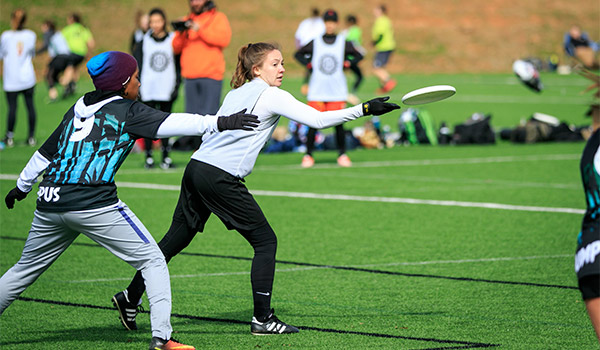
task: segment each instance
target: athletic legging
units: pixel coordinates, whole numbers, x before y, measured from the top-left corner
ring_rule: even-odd
[[[362,82],[363,78],[362,72],[360,68],[357,64],[351,64],[350,66],[350,70],[355,74],[356,78],[352,88],[352,92],[355,94]]]
[[[6,96],[8,107],[7,132],[12,133],[14,132],[16,122],[17,102],[17,98],[19,94],[23,94],[25,98],[26,107],[28,112],[29,130],[29,137],[33,137],[35,133],[36,115],[33,98],[34,91],[34,87],[26,90],[21,91],[11,92],[6,91]]]
[[[265,224],[253,230],[238,230],[239,233],[250,243],[254,250],[254,256],[252,261],[251,274],[251,280],[254,303],[254,316],[263,320],[270,314],[271,293],[273,284],[275,269],[275,258],[277,246],[277,239],[275,233],[266,221]],[[167,233],[158,244],[165,257],[167,263],[176,255],[188,246],[197,233],[195,229],[188,227],[186,223],[174,220],[171,225]],[[139,270],[127,289],[129,300],[134,303],[141,298],[145,290],[144,280]],[[265,294],[264,291],[270,291]]]
[[[345,146],[345,131],[342,124],[335,126],[335,134],[337,146],[339,151],[339,155],[343,155],[346,151]],[[307,136],[306,146],[307,150],[305,154],[312,155],[314,149],[316,129],[310,127]]]

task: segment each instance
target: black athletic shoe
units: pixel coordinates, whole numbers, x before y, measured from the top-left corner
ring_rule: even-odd
[[[254,335],[268,335],[275,334],[298,333],[299,329],[293,326],[287,324],[279,320],[274,314],[274,310],[271,308],[271,312],[267,320],[263,322],[259,322],[254,316],[251,323],[251,333]]]
[[[148,350],[195,350],[195,347],[188,345],[183,344],[172,338],[168,340],[168,341],[157,337],[153,337]]]
[[[112,297],[112,302],[115,307],[119,313],[119,318],[124,327],[128,330],[137,330],[136,317],[138,310],[138,306],[128,301],[124,293],[125,292],[119,292]]]

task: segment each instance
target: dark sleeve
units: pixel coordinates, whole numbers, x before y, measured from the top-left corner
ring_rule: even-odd
[[[383,35],[379,35],[379,36],[375,41],[374,39],[372,43],[374,47],[376,45],[383,39]]]
[[[302,47],[296,52],[294,56],[296,60],[305,66],[309,63],[310,63],[312,59],[313,49],[313,45],[314,47],[313,40],[306,45]]]
[[[171,96],[170,101],[173,102],[177,99],[182,79],[181,78],[181,68],[180,59],[181,55],[174,55],[174,60],[176,71],[176,82],[174,90]]]
[[[135,29],[131,36],[130,45],[130,51],[132,54],[132,56],[134,52],[136,47],[136,31]]]
[[[159,127],[162,123],[170,114],[150,107],[138,101],[132,103],[129,109],[126,121],[125,128],[126,132],[133,135],[136,138],[155,138]]]
[[[349,41],[346,42],[345,51],[345,60],[347,60],[354,64],[355,64],[362,60],[363,58],[362,54],[357,50],[356,49],[353,43]]]
[[[66,125],[66,121],[69,117],[73,115],[73,106],[64,116],[63,119],[59,125],[37,151],[48,160],[52,160],[54,156],[58,151],[58,146],[61,134],[63,133],[65,125]]]
[[[36,55],[44,52],[48,49],[50,41],[51,36],[49,32],[44,32],[43,35],[43,45],[37,50],[36,51]]]
[[[132,56],[136,59],[138,65],[139,73],[138,77],[139,76],[141,77],[143,61],[143,40],[133,45],[133,52]]]

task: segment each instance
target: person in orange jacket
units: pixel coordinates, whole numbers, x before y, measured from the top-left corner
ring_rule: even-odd
[[[176,31],[172,44],[175,55],[180,55],[181,75],[185,80],[184,84],[185,94],[185,109],[186,113],[209,114],[218,112],[220,102],[223,76],[225,71],[225,62],[223,51],[230,43],[232,34],[230,24],[225,14],[217,10],[212,0],[189,0],[191,13],[180,21],[172,23]]]

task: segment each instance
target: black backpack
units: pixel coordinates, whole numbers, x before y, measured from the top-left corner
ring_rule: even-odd
[[[494,144],[496,139],[495,134],[490,124],[491,116],[490,114],[485,115],[481,113],[475,113],[463,123],[455,126],[452,142],[456,144]]]

